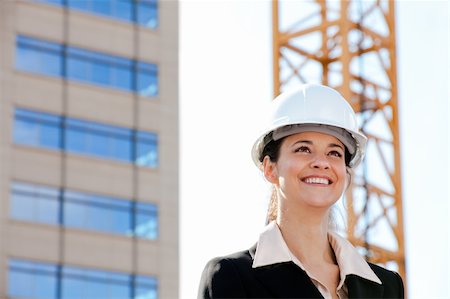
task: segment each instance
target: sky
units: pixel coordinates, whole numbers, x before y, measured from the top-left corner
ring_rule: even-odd
[[[250,149],[261,127],[263,107],[272,99],[272,81],[271,8],[269,0],[239,0],[209,1],[181,0],[180,7],[180,243],[180,298],[195,298],[201,273],[205,265],[211,258],[246,249],[255,243],[263,227],[270,188],[251,160]],[[449,139],[450,135],[449,114],[449,3],[445,1],[398,1],[396,8],[397,60],[400,116],[400,132],[405,239],[409,298],[450,298],[449,218]]]

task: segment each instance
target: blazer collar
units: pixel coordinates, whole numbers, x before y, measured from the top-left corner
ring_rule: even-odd
[[[274,296],[287,297],[304,297],[303,292],[308,289],[308,296],[315,298],[322,298],[322,296],[310,279],[300,261],[293,256],[288,248],[276,223],[272,221],[261,234],[257,244],[250,248],[249,252],[253,262],[252,265],[259,279],[263,281],[265,285],[272,289]],[[346,284],[349,298],[375,298],[382,295],[384,289],[379,278],[375,274],[367,263],[347,240],[334,233],[329,233],[329,240],[335,252],[337,258],[342,257],[342,261],[351,260],[351,263],[339,263],[341,270],[341,275],[345,276],[345,280],[340,281]],[[301,293],[295,294],[299,289]],[[304,283],[303,287],[298,285]]]
[[[256,278],[260,281],[272,298],[324,298],[309,278],[306,273],[291,261],[289,261],[258,267],[253,269]],[[254,260],[257,246],[256,244],[248,251]]]
[[[292,261],[299,266],[302,270],[306,270],[301,261],[294,256],[289,249],[276,222],[272,221],[265,228],[259,237],[258,244],[252,267],[255,268],[272,264]],[[353,274],[374,282],[381,284],[381,280],[376,275],[366,262],[353,246],[350,242],[333,232],[328,232],[328,238],[329,242],[336,256],[337,261],[339,265],[341,278]],[[344,282],[342,279],[338,288],[340,288]]]
[[[324,298],[304,271],[291,261],[253,268],[253,270],[257,278],[267,289],[273,298]],[[356,275],[351,274],[346,276],[345,282],[347,287],[348,295],[348,299],[371,298],[381,298],[384,291],[384,286]],[[257,243],[248,250],[253,261],[256,253]]]

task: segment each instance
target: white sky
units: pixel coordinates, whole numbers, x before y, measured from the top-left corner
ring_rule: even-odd
[[[209,259],[248,248],[255,243],[264,223],[269,190],[261,175],[251,161],[250,148],[259,129],[262,106],[272,99],[272,74],[271,19],[270,2],[261,0],[194,1],[180,0],[180,134],[181,138],[180,161],[180,253],[180,298],[196,298],[201,271]],[[449,203],[449,114],[449,3],[445,1],[399,1],[397,5],[397,54],[403,185],[403,199],[405,223],[408,285],[408,298],[450,298],[449,259]]]

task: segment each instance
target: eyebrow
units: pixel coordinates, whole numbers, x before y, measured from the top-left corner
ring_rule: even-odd
[[[294,146],[299,143],[304,143],[308,144],[313,145],[313,142],[309,140],[298,140],[300,141],[296,141],[292,146]],[[327,146],[330,147],[338,147],[342,149],[343,151],[344,149],[344,147],[338,144],[334,143],[331,143]]]

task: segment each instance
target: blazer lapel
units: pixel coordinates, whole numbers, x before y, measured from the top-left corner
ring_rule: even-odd
[[[384,290],[384,286],[379,284],[355,275],[348,275],[345,282],[346,282],[348,293],[348,298],[381,298]]]
[[[272,298],[324,298],[304,271],[292,262],[285,262],[253,269],[256,278],[260,281]],[[253,246],[249,251],[253,260],[256,249],[256,246]]]

